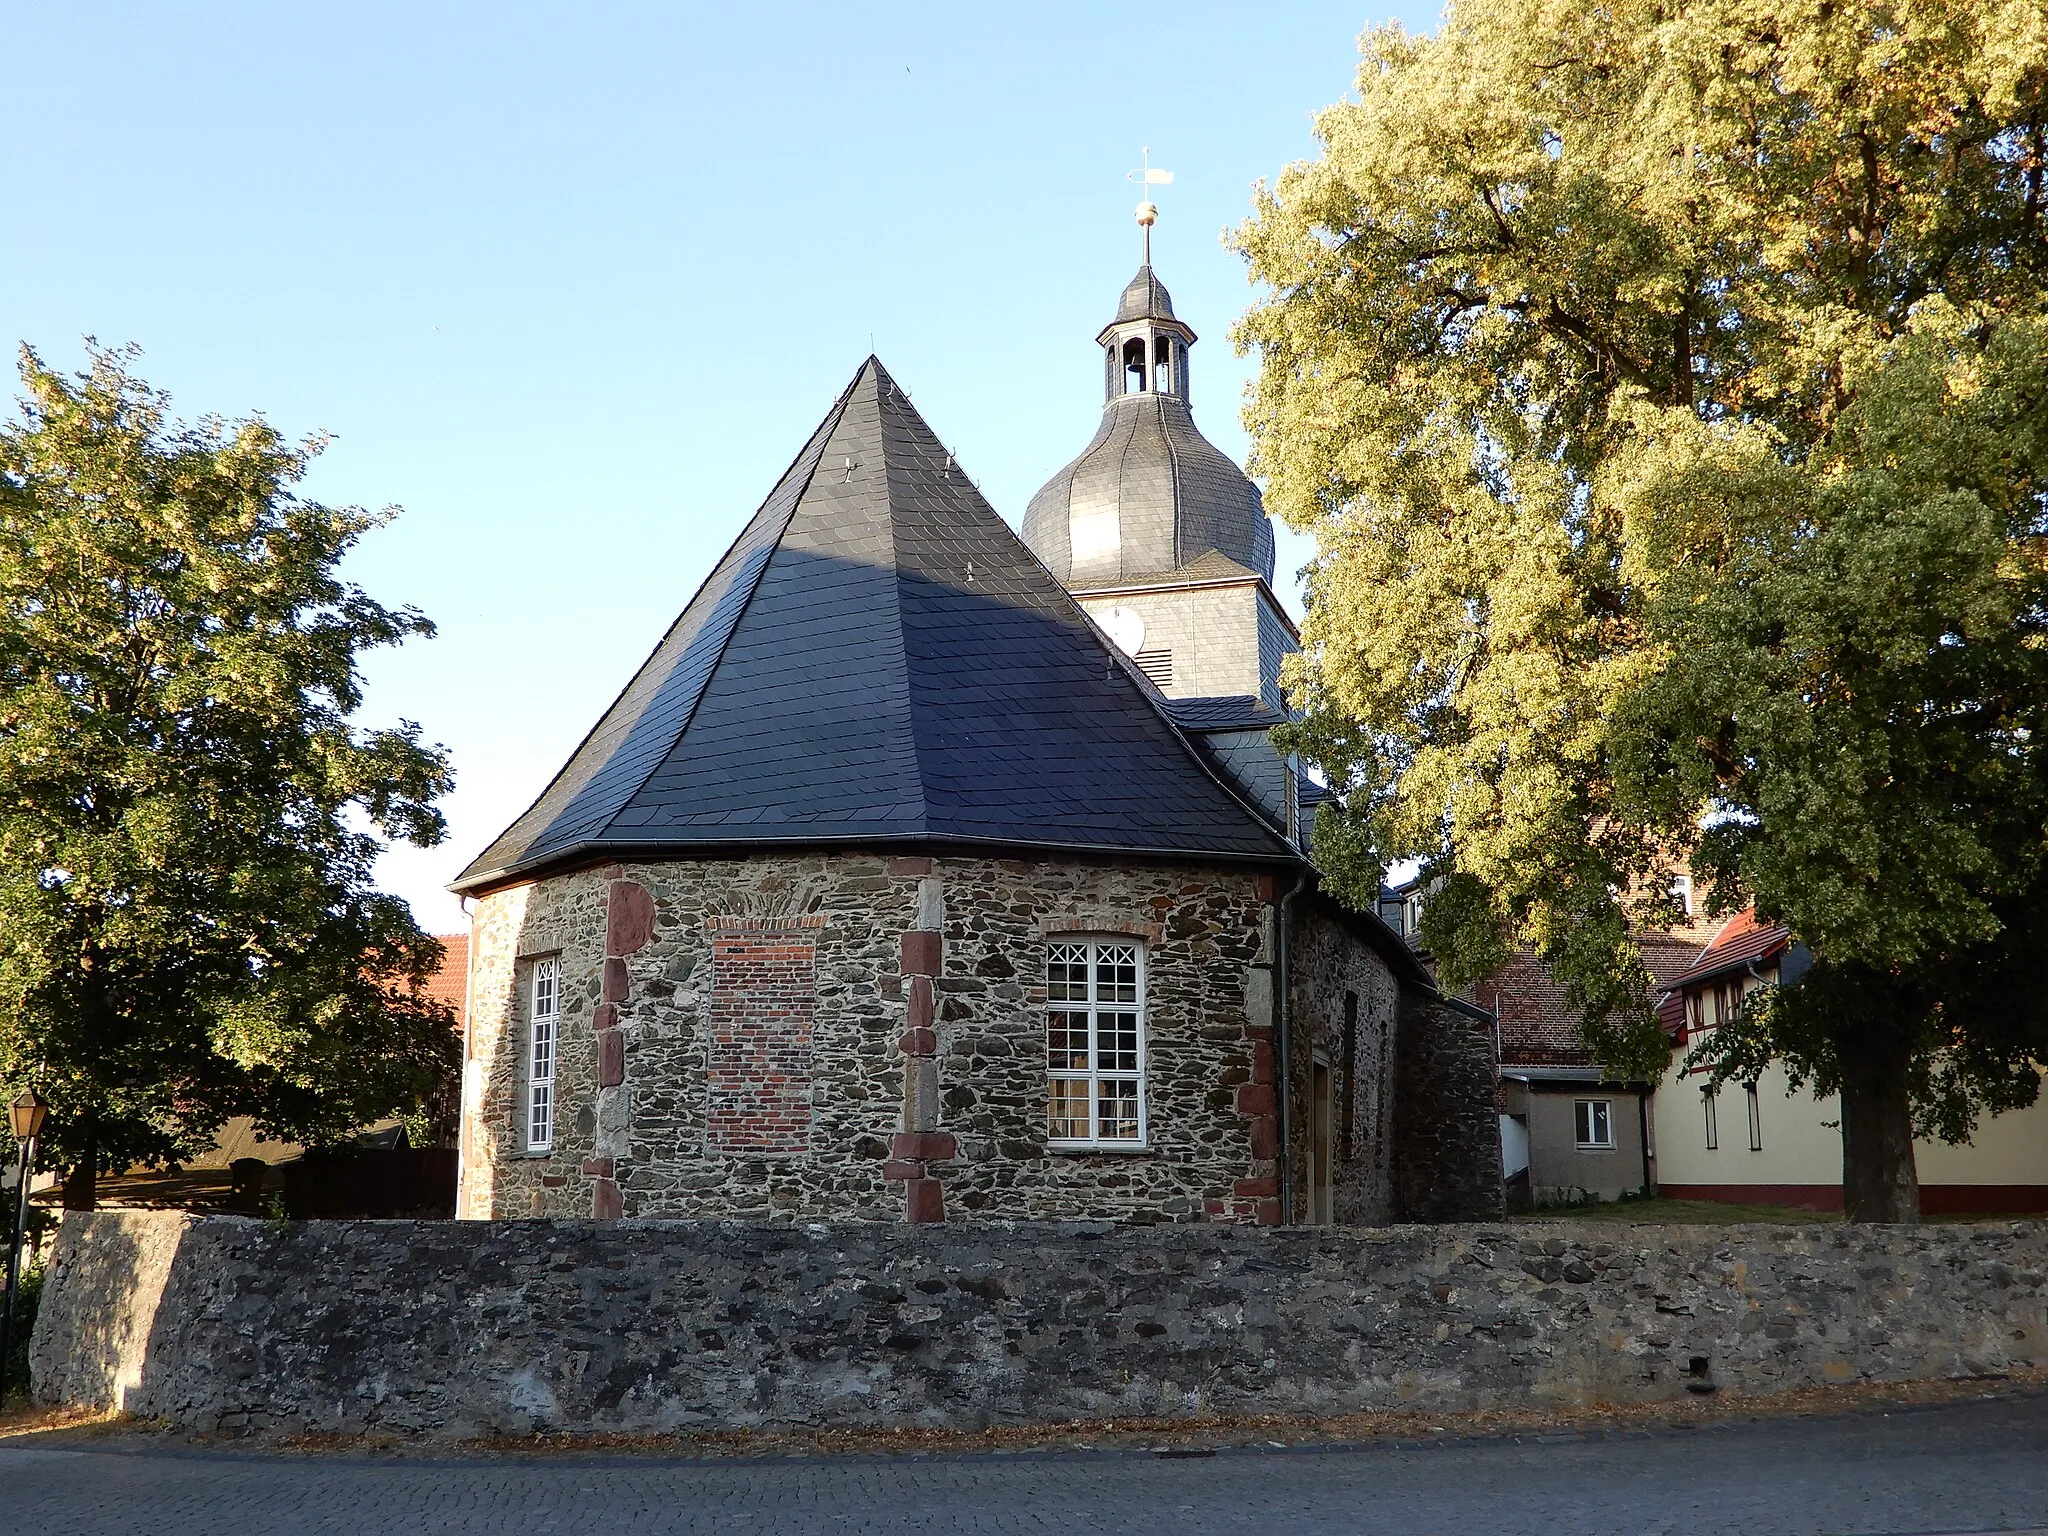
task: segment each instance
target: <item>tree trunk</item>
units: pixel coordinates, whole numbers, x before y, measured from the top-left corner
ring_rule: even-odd
[[[62,1184],[62,1202],[64,1210],[88,1212],[95,1210],[97,1201],[97,1171],[96,1112],[88,1109],[86,1113],[87,1140],[79,1158],[67,1172]]]
[[[64,1210],[89,1212],[96,1209],[97,1181],[96,1151],[83,1157],[67,1171],[62,1186],[62,1202]]]
[[[1904,1031],[1879,1028],[1859,1037],[1846,1055],[1840,1100],[1845,1218],[1852,1222],[1917,1224],[1921,1218],[1909,1091],[1911,1041]]]

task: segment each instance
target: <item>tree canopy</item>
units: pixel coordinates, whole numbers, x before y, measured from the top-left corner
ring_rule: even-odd
[[[1238,331],[1262,363],[1248,419],[1271,507],[1318,540],[1304,644],[1289,681],[1306,714],[1295,741],[1342,795],[1316,825],[1320,856],[1361,900],[1391,860],[1421,859],[1435,887],[1422,928],[1449,981],[1469,984],[1524,944],[1537,950],[1586,1011],[1589,1045],[1612,1067],[1661,1074],[1668,1055],[1629,928],[1679,859],[1695,865],[1723,910],[1747,901],[1812,947],[1814,971],[1702,1045],[1701,1061],[1726,1075],[1782,1059],[1796,1080],[1843,1093],[1846,1192],[1852,1215],[1913,1215],[1912,1127],[1965,1137],[1977,1112],[2031,1102],[2048,1042],[2039,960],[2048,939],[2048,139],[2048,7],[2035,0],[1625,0],[1596,8],[1543,0],[1458,0],[1433,38],[1383,28],[1365,37],[1357,97],[1319,114],[1320,158],[1288,169],[1235,237],[1256,280],[1270,286]]]
[[[89,374],[63,376],[23,349],[21,419],[0,426],[0,1086],[35,1085],[53,1105],[44,1141],[89,1190],[95,1171],[187,1158],[232,1115],[251,1114],[266,1135],[317,1143],[434,1100],[456,1068],[451,1016],[421,990],[440,955],[403,903],[370,885],[381,835],[430,846],[444,831],[433,802],[451,783],[447,761],[411,724],[365,731],[349,723],[361,703],[358,653],[433,632],[417,611],[385,609],[335,574],[347,550],[391,515],[321,506],[293,494],[320,442],[292,447],[262,420],[174,422],[167,399],[127,371],[133,355],[93,348]]]

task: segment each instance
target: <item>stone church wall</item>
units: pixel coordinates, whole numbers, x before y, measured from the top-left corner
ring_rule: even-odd
[[[1315,1059],[1319,1054],[1333,1072],[1332,1214],[1337,1224],[1381,1224],[1393,1219],[1392,1174],[1400,987],[1389,968],[1340,921],[1309,903],[1296,907],[1291,963],[1294,973],[1293,1017],[1296,1036],[1291,1063],[1294,1079],[1295,1220],[1306,1220],[1309,1210],[1311,1100]]]
[[[910,859],[847,853],[630,864],[568,873],[482,897],[476,913],[460,1215],[478,1217],[626,1215],[899,1221],[925,1197],[954,1217],[1256,1220],[1273,1174],[1272,1150],[1256,1148],[1261,1037],[1270,1032],[1252,978],[1267,924],[1254,873],[1237,869],[958,858]],[[1144,1151],[1048,1152],[1045,1133],[1044,970],[1048,942],[1060,932],[1131,934],[1146,942],[1150,1144]],[[527,1002],[533,962],[554,955],[563,962],[555,1146],[544,1156],[521,1151]],[[753,1105],[779,1128],[750,1138],[735,1129]]]
[[[1398,1037],[1393,1169],[1393,1212],[1397,1221],[1424,1222],[1491,1220],[1503,1214],[1504,1198],[1496,1089],[1499,1067],[1493,1019],[1413,991],[1402,998]]]

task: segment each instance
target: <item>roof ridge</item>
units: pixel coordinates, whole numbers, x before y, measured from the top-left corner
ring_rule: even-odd
[[[783,488],[806,453],[814,453],[809,468],[782,517],[780,530],[770,545],[768,555],[755,571],[745,599],[740,603],[714,653],[705,683],[685,714],[676,733],[677,741],[686,735],[709,690],[709,679],[740,629],[767,572],[820,467],[824,453],[865,375],[872,369],[881,374],[879,359],[872,353],[843,390],[813,436],[768,494],[770,501]],[[606,820],[601,830],[608,830],[619,815],[645,787],[666,760],[666,755],[653,760],[634,790]]]
[[[507,871],[521,860],[516,856],[504,871],[478,871],[476,865],[535,812],[580,762],[584,753],[687,620],[698,599],[727,564],[808,457],[811,461],[795,494],[789,497],[781,518],[784,532],[815,476],[825,448],[866,370],[865,366],[842,391],[817,428],[781,474],[757,510],[742,525],[695,592],[632,674],[525,810],[483,850],[458,877],[457,886]],[[601,841],[597,835],[610,829],[617,817],[659,769],[666,753],[651,755],[649,765],[630,792],[580,842]],[[748,592],[715,650],[712,666],[705,671],[706,681],[729,644],[767,569],[768,560],[764,558],[751,576]],[[675,735],[679,739],[703,702],[702,686]],[[767,544],[770,555],[780,540],[781,533]],[[575,806],[573,796],[557,817]]]
[[[1167,698],[1149,676],[1108,635],[1080,601],[1022,538],[1004,523],[1003,528],[1043,578],[1056,601],[1081,620],[1085,628],[1112,663],[1120,668],[1186,759],[1278,842],[1292,858],[1313,867],[1312,862],[1286,837],[1284,825],[1276,830],[1270,817],[1209,760],[1208,755],[1170,713]],[[1000,523],[1001,519],[969,480],[970,490]],[[930,432],[930,426],[910,407],[911,414]],[[892,539],[895,510],[892,497]]]
[[[906,496],[912,489],[891,451],[890,408],[893,403],[911,404],[906,394],[875,356],[870,358],[878,373],[877,424],[882,456],[882,481],[894,599],[892,611],[897,662],[907,686],[910,680],[911,668],[905,611],[905,588],[899,481]],[[920,780],[919,819],[922,829],[928,833],[931,823],[931,806],[922,789],[925,769],[913,712],[909,725],[910,751]]]

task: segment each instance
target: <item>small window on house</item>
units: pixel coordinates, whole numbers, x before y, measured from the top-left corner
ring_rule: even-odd
[[[1578,1147],[1586,1149],[1611,1149],[1614,1145],[1612,1100],[1576,1100],[1575,1105],[1576,1135]]]
[[[1144,955],[1136,941],[1117,938],[1071,938],[1050,943],[1047,964],[1047,1048],[1049,1137],[1055,1147],[1142,1146],[1147,1136],[1144,1067]]]
[[[1758,1084],[1753,1081],[1745,1084],[1746,1103],[1749,1133],[1749,1146],[1752,1151],[1761,1151],[1762,1145]]]
[[[1693,914],[1693,885],[1689,875],[1678,875],[1672,879],[1669,890],[1670,899],[1675,916],[1682,920],[1691,918]]]
[[[1705,1146],[1707,1150],[1718,1150],[1717,1099],[1717,1089],[1711,1085],[1701,1088],[1705,1133]]]
[[[536,962],[532,971],[527,1070],[526,1146],[532,1152],[552,1149],[554,1122],[556,1061],[559,1025],[560,959],[552,958]]]

